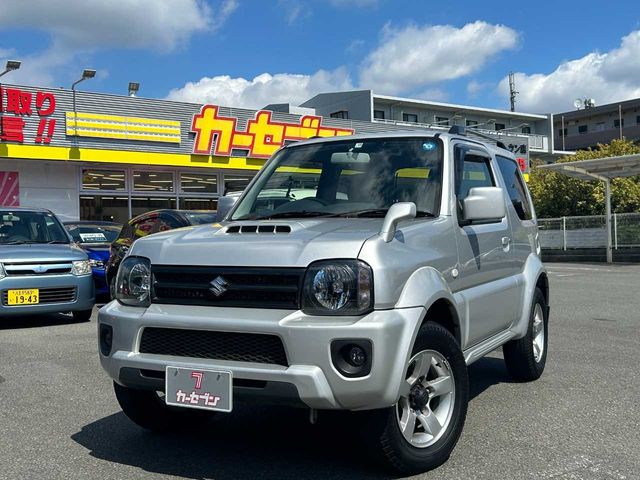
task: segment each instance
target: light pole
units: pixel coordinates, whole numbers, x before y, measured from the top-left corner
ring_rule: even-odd
[[[13,60],[8,60],[6,63],[5,69],[4,71],[0,73],[0,77],[12,71],[18,70],[19,69],[21,65],[21,61]]]
[[[135,97],[137,92],[138,92],[140,86],[139,82],[129,82],[128,87],[128,95],[131,97]]]
[[[85,80],[90,79],[95,77],[96,70],[90,69],[84,69],[81,78],[73,83],[71,87],[72,91],[73,102],[74,122],[74,136],[77,137],[77,120],[76,99],[76,91],[75,89],[76,85]]]

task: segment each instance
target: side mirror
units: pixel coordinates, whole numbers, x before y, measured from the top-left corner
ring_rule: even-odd
[[[218,198],[217,208],[216,221],[220,221],[224,220],[224,219],[240,196],[235,195],[233,196],[223,196]]]
[[[474,187],[469,190],[469,194],[463,201],[463,220],[467,222],[499,220],[505,217],[506,213],[505,201],[502,188],[498,187]]]
[[[389,209],[385,217],[379,234],[386,243],[388,243],[394,238],[397,224],[403,220],[415,218],[417,213],[417,208],[414,202],[400,202],[392,205]]]

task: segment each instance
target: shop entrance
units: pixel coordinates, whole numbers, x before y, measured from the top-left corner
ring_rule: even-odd
[[[222,190],[233,191],[242,191],[254,176],[255,172],[223,172],[195,169],[187,171],[128,168],[97,167],[80,167],[80,220],[101,220],[125,223],[131,218],[140,214],[157,209],[210,210],[215,211],[217,207],[217,200]]]

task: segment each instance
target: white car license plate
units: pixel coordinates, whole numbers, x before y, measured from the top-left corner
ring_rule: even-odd
[[[232,411],[233,404],[232,372],[226,371],[202,370],[167,366],[166,370],[165,391],[165,401],[167,405],[201,409],[215,411],[228,412]]]

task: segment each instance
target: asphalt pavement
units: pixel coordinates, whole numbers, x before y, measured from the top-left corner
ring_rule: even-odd
[[[399,478],[381,469],[360,444],[357,423],[347,414],[320,412],[317,425],[309,425],[307,411],[267,406],[238,405],[231,415],[219,415],[209,423],[178,434],[155,436],[136,427],[120,411],[113,394],[111,383],[100,367],[97,352],[95,313],[90,323],[78,324],[64,314],[37,318],[0,319],[0,479],[215,479],[258,478],[262,480],[309,479],[378,479]],[[443,467],[414,478],[429,479],[483,479],[640,480],[640,378],[638,356],[640,348],[640,265],[549,264],[551,291],[550,347],[546,370],[541,380],[526,384],[514,383],[508,376],[499,351],[470,367],[471,398],[465,429],[451,458]]]

